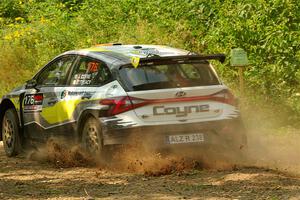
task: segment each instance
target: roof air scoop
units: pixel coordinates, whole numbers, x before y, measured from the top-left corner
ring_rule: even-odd
[[[136,45],[138,46],[133,46],[134,49],[142,49],[142,46]]]
[[[158,57],[159,59],[160,55],[152,53],[148,53],[146,57],[147,58],[149,58]]]
[[[121,43],[105,43],[101,44],[97,44],[95,45],[96,47],[103,46],[119,46],[123,44]]]

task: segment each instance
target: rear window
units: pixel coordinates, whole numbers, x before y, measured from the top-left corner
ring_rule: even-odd
[[[130,91],[149,90],[154,89],[160,89],[180,87],[206,86],[211,85],[218,85],[220,84],[215,74],[212,70],[208,63],[190,63],[186,64],[169,64],[149,66],[140,67],[136,68],[126,67],[121,68],[120,71],[121,80],[126,87]]]

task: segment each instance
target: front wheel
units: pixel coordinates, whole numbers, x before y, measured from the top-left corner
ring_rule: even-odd
[[[12,157],[15,156],[21,152],[21,142],[19,132],[19,123],[17,114],[15,110],[13,109],[8,109],[5,113],[2,124],[2,134],[3,144],[5,152],[8,157]]]

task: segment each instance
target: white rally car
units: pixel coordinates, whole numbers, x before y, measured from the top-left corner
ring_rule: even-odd
[[[3,140],[5,152],[9,157],[18,154],[27,141],[44,141],[51,136],[63,136],[79,142],[91,153],[102,153],[108,145],[127,144],[138,138],[141,142],[153,141],[154,148],[161,148],[191,146],[197,147],[226,145],[230,147],[238,149],[246,144],[245,130],[240,115],[235,98],[226,85],[221,82],[209,61],[213,59],[223,62],[225,58],[224,54],[199,55],[183,50],[164,46],[152,45],[126,45],[117,44],[97,46],[87,49],[66,52],[56,57],[38,72],[34,77],[21,87],[15,89],[1,99],[0,110],[1,140]]]

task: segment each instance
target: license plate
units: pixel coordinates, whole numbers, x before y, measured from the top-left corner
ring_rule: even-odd
[[[167,143],[170,144],[174,144],[187,143],[191,143],[204,142],[204,134],[202,133],[196,133],[192,134],[176,135],[171,135],[167,136]]]

